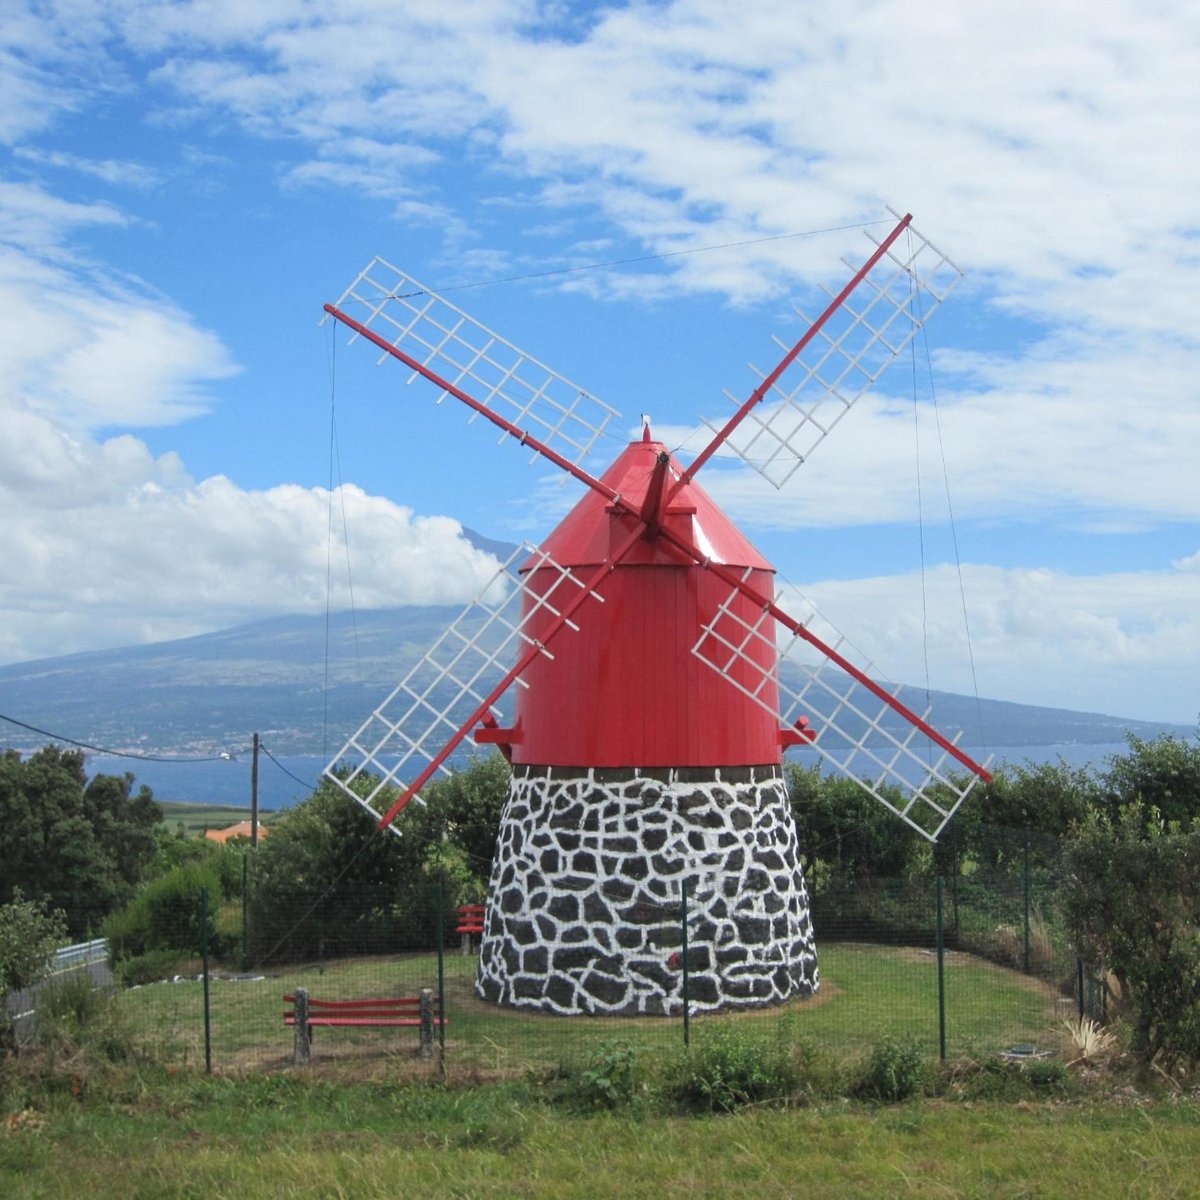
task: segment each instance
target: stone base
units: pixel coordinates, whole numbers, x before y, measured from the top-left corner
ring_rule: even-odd
[[[749,768],[654,770],[516,767],[502,819],[476,985],[477,994],[498,1004],[559,1014],[665,1015],[683,1012],[683,886],[687,883],[689,999],[692,1012],[763,1006],[814,993],[820,982],[795,827],[779,765]]]

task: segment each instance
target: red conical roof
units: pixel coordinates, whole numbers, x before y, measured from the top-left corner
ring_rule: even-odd
[[[673,456],[669,462],[665,492],[671,499],[663,513],[663,524],[686,539],[714,563],[770,571],[774,570],[704,490],[694,481],[675,491],[683,471]],[[615,508],[597,492],[590,489],[542,544],[541,549],[562,567],[601,565],[612,549]],[[636,510],[640,509],[660,455],[667,449],[662,442],[650,440],[648,426],[644,438],[629,445],[600,478]],[[622,565],[680,565],[692,562],[662,539],[642,540],[622,561]],[[628,518],[619,522],[621,528],[632,528]]]

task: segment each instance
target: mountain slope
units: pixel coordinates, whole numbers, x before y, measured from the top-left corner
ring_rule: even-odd
[[[0,666],[0,712],[39,727],[105,747],[146,752],[211,753],[245,745],[252,731],[259,731],[278,754],[319,753],[323,745],[340,745],[378,704],[458,613],[456,606],[424,606],[316,616],[280,616],[186,639]],[[1096,744],[1119,742],[1128,731],[1149,738],[1163,732],[1191,734],[1190,728],[1093,713],[1084,713],[941,693],[905,688],[900,699],[919,712],[932,703],[934,723],[948,730],[964,729],[967,744],[1014,747],[1063,743]],[[27,750],[43,744],[46,738],[5,724],[0,744]]]

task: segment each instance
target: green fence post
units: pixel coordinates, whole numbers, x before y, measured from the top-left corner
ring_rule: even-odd
[[[1024,928],[1024,970],[1026,974],[1030,973],[1031,961],[1031,894],[1030,841],[1028,830],[1025,835],[1024,850],[1023,876]]]
[[[250,963],[249,952],[249,930],[248,865],[248,855],[243,851],[242,870],[242,969],[247,969]]]
[[[439,880],[437,891],[437,955],[439,1064],[441,1073],[445,1075],[445,983],[444,960],[444,894],[442,882]]]
[[[682,984],[683,1010],[683,1039],[685,1047],[690,1046],[689,957],[688,932],[688,883],[685,877],[681,882]]]
[[[200,895],[201,939],[203,978],[204,1035],[205,1043],[205,1069],[207,1074],[212,1074],[211,1029],[209,960],[208,929],[208,902],[207,889],[201,888]]]
[[[1085,996],[1084,989],[1085,985],[1084,974],[1084,966],[1082,957],[1077,957],[1077,985],[1078,1013],[1081,1023],[1085,1015]]]
[[[939,1050],[941,1060],[945,1062],[946,1056],[945,974],[944,969],[945,946],[944,941],[944,923],[943,878],[939,875],[936,879],[937,968],[938,990]]]

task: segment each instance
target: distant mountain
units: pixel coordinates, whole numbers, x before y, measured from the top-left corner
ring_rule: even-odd
[[[321,616],[282,616],[180,640],[46,659],[0,667],[0,711],[21,721],[104,747],[145,752],[206,754],[245,747],[252,731],[259,731],[274,753],[320,754],[323,746],[340,746],[458,614],[457,606],[414,606]],[[949,730],[964,729],[966,744],[1006,747],[1119,743],[1128,731],[1149,738],[1165,732],[1192,735],[1190,727],[969,697],[906,687],[899,698],[920,713],[932,703],[934,723]],[[0,745],[29,750],[44,744],[45,737],[0,723]]]

